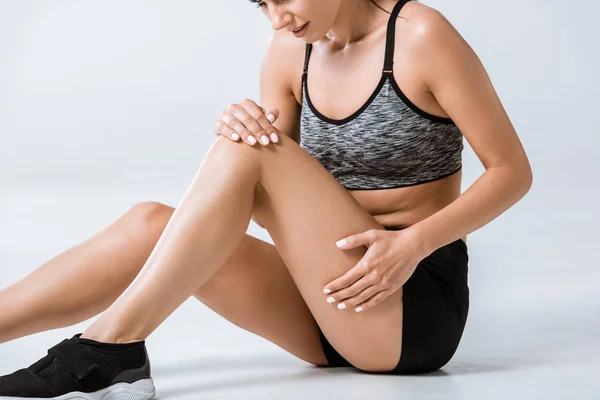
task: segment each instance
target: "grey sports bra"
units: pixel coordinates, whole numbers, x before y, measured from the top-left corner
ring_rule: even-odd
[[[462,166],[463,135],[451,119],[432,115],[418,108],[406,97],[397,84],[392,73],[396,19],[401,9],[409,0],[399,0],[393,9],[388,24],[386,37],[385,60],[381,78],[376,88],[363,106],[351,115],[342,119],[332,119],[323,115],[315,108],[310,99],[307,86],[308,78],[307,70],[312,44],[307,44],[302,82],[301,139],[300,146],[315,158],[348,190],[367,190],[406,187],[436,180],[458,172]]]

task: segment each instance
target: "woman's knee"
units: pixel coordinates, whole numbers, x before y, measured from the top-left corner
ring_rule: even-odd
[[[145,201],[133,205],[129,208],[124,216],[128,227],[137,232],[147,232],[156,229],[164,230],[164,228],[174,212],[174,208],[158,202],[152,201]]]
[[[253,175],[260,174],[263,159],[270,149],[258,144],[251,146],[242,142],[235,142],[223,136],[218,136],[209,148],[201,165],[210,169],[220,169],[238,171],[242,169],[245,173]]]

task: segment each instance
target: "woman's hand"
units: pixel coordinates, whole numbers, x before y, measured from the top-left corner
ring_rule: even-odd
[[[346,237],[347,244],[343,246],[343,239],[336,243],[340,249],[350,249],[363,245],[367,246],[368,250],[359,262],[342,276],[326,285],[323,292],[328,295],[327,300],[330,303],[341,301],[338,305],[339,309],[354,307],[356,312],[361,312],[374,306],[398,290],[412,275],[420,261],[424,258],[420,250],[420,243],[415,235],[407,229],[395,231],[372,229],[365,232]]]
[[[269,144],[269,137],[273,143],[278,141],[278,130],[271,124],[278,118],[279,112],[277,108],[264,108],[258,105],[253,101],[245,98],[240,104],[232,104],[225,110],[221,113],[219,118],[215,122],[215,134],[225,136],[234,141],[238,141],[240,137],[247,143],[253,146],[258,140],[264,145]]]

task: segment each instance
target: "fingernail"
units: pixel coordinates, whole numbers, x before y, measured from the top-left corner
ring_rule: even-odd
[[[273,114],[269,114],[268,113],[267,118],[272,124],[274,122],[275,118]]]
[[[239,135],[235,133],[234,134],[233,132],[232,137],[234,140],[238,140],[239,139]]]
[[[249,135],[248,140],[251,144],[255,144],[256,143],[256,139],[252,136],[250,136]]]
[[[273,132],[270,136],[273,142],[278,142],[278,136],[274,133]]]
[[[267,136],[262,136],[261,138],[261,142],[266,145],[269,144],[269,138],[268,140]]]
[[[361,305],[359,308],[358,306],[355,310],[356,312],[360,312],[363,311],[363,307]]]
[[[325,294],[327,294],[331,293],[331,290],[327,288],[323,290],[324,295]]]
[[[327,302],[330,303],[332,303],[336,301],[335,298],[334,298],[331,296],[327,298]]]
[[[345,309],[346,307],[347,306],[343,303],[339,303],[341,304],[338,304],[338,309]]]
[[[342,247],[346,245],[347,241],[346,239],[343,239],[337,242],[336,243],[336,244],[338,247]]]

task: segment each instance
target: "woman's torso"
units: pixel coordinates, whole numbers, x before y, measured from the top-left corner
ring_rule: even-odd
[[[381,78],[381,67],[383,63],[388,15],[382,12],[380,28],[367,40],[354,46],[348,51],[335,54],[327,49],[322,43],[314,43],[310,58],[309,77],[307,87],[312,104],[322,115],[336,120],[348,117],[363,106],[374,90]],[[406,228],[426,218],[448,205],[461,194],[462,168],[458,172],[437,180],[406,187],[370,190],[347,190],[383,227],[395,227]],[[425,85],[419,69],[411,53],[411,36],[417,34],[415,27],[410,21],[411,12],[418,12],[418,7],[425,7],[417,2],[408,2],[402,9],[396,25],[393,72],[394,79],[405,95],[415,106],[432,115],[449,118]],[[293,71],[299,71],[293,84],[294,95],[298,103],[302,105],[302,66],[293,65]],[[396,2],[378,2],[386,10],[391,11]],[[304,46],[297,46],[301,49],[304,57]],[[297,63],[303,57],[292,60]],[[461,238],[466,244],[466,236]]]

